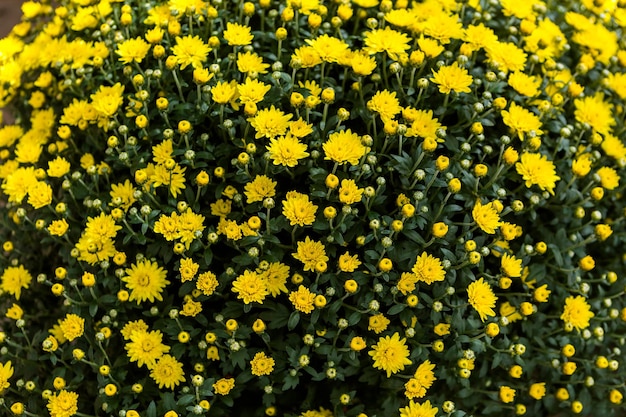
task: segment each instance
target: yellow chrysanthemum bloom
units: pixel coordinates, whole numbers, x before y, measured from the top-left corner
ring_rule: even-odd
[[[306,314],[308,314],[312,312],[314,308],[314,302],[316,294],[311,292],[306,286],[300,285],[297,291],[292,291],[289,295],[289,299],[292,304],[296,310]]]
[[[497,298],[493,292],[489,284],[481,277],[480,279],[471,283],[467,288],[468,300],[471,306],[478,312],[483,323],[488,316],[495,316],[495,311],[492,309],[495,307]]]
[[[257,139],[265,137],[272,139],[285,134],[289,126],[288,122],[294,116],[291,114],[286,114],[272,105],[269,109],[260,110],[254,117],[247,119],[256,132],[255,137]]]
[[[556,175],[556,168],[552,161],[548,160],[546,156],[538,153],[533,153],[525,152],[521,155],[520,162],[515,163],[516,170],[522,177],[525,182],[526,187],[530,188],[533,185],[538,185],[542,191],[547,191],[554,196],[554,188],[560,177]]]
[[[62,390],[58,393],[56,393],[49,397],[47,406],[51,417],[70,417],[74,415],[78,412],[78,400],[79,396],[77,393],[69,391]]]
[[[432,81],[439,86],[439,92],[443,94],[448,94],[453,91],[457,93],[470,93],[471,91],[470,87],[473,81],[473,77],[468,72],[465,68],[459,67],[458,63],[454,62],[452,65],[439,67],[438,71],[432,70],[433,74]]]
[[[421,403],[417,403],[410,399],[408,406],[399,409],[400,417],[435,417],[439,409],[431,405],[430,400],[426,400],[425,402]]]
[[[493,202],[490,202],[484,205],[478,200],[477,200],[472,210],[472,215],[473,219],[479,227],[482,230],[486,233],[491,234],[495,234],[496,229],[501,225],[500,218],[498,212],[494,206]]]
[[[253,358],[250,362],[251,372],[253,375],[257,376],[270,375],[274,368],[275,362],[273,358],[268,356],[263,352],[257,352]]]
[[[291,226],[305,226],[313,224],[315,220],[315,214],[318,207],[311,202],[308,195],[296,192],[297,191],[289,191],[286,195],[286,199],[282,201],[283,209],[282,213],[289,221]]]
[[[443,281],[445,279],[446,271],[444,270],[440,259],[433,256],[423,251],[422,253],[417,259],[413,266],[412,271],[419,281],[425,282],[427,284],[431,284],[435,282]]]
[[[7,361],[5,364],[0,363],[0,394],[4,392],[8,387],[9,389],[10,384],[8,380],[13,376],[14,370],[12,366],[11,361]]]
[[[566,298],[563,312],[560,318],[568,325],[572,326],[578,330],[588,328],[590,319],[595,316],[586,300],[583,296],[577,295],[579,296],[570,296]]]
[[[125,347],[130,362],[137,362],[137,366],[141,367],[145,364],[150,369],[155,365],[157,360],[166,353],[169,352],[170,348],[162,343],[163,334],[158,330],[151,331],[143,330],[135,330],[130,335],[130,342],[126,343]]]
[[[173,389],[181,383],[185,381],[183,368],[183,364],[177,360],[172,356],[168,354],[164,354],[156,361],[155,365],[151,368],[150,375],[154,381],[158,384],[159,388]]]
[[[400,334],[396,332],[391,336],[381,337],[376,345],[372,346],[372,350],[367,353],[374,359],[373,367],[385,371],[388,379],[393,374],[403,370],[406,365],[411,365],[413,361],[409,360],[410,352],[406,344],[406,339],[400,339]]]
[[[358,165],[360,158],[364,156],[366,152],[366,148],[362,143],[360,137],[349,129],[330,134],[327,141],[323,143],[322,147],[326,157],[323,159],[331,160],[340,165],[344,164],[347,162],[353,165]]]
[[[262,304],[268,293],[267,287],[265,282],[256,272],[247,270],[243,274],[239,275],[232,284],[232,291],[238,294],[237,299],[242,299],[245,304],[249,304],[255,302]]]
[[[147,300],[151,302],[163,300],[162,293],[165,287],[170,283],[166,278],[167,272],[155,262],[148,260],[142,260],[126,269],[126,276],[121,279],[126,283],[126,287],[131,291],[129,301],[135,301],[139,304]]]
[[[298,165],[298,161],[309,156],[306,144],[299,141],[298,137],[288,133],[286,136],[281,136],[275,139],[270,139],[270,143],[267,147],[270,159],[272,160],[274,165],[281,165],[289,167],[294,167]]]

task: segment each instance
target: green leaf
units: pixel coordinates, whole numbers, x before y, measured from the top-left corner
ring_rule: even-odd
[[[151,401],[146,411],[146,413],[147,417],[155,417],[157,416],[156,411],[156,405],[154,401]]]
[[[402,304],[397,304],[393,306],[387,311],[388,315],[395,315],[399,313],[405,309],[406,307],[406,305]]]
[[[300,315],[299,312],[295,311],[293,312],[292,312],[290,316],[287,325],[289,331],[293,330],[297,325],[300,319]]]

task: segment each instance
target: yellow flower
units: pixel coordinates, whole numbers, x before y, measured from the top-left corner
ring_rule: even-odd
[[[417,285],[415,285],[418,281],[418,277],[415,273],[403,272],[397,284],[397,287],[404,296],[414,291]]]
[[[375,95],[367,102],[367,109],[378,114],[384,122],[393,119],[393,117],[402,111],[402,109],[396,96],[396,91],[391,92],[387,90],[380,91],[377,91]]]
[[[4,292],[14,295],[18,301],[20,298],[22,289],[28,289],[32,279],[31,273],[21,265],[17,266],[10,266],[5,268],[0,279],[0,288]]]
[[[129,340],[133,332],[138,331],[142,331],[144,332],[148,330],[148,325],[141,319],[132,321],[126,323],[120,332],[125,340]]]
[[[256,272],[245,270],[244,273],[238,276],[232,285],[232,291],[238,294],[237,298],[242,299],[245,304],[249,304],[252,302],[256,302],[262,304],[268,293],[266,283]]]
[[[584,329],[589,326],[589,321],[594,315],[589,304],[587,303],[585,298],[579,295],[578,297],[570,296],[566,298],[563,312],[560,318],[567,324],[572,326],[578,330]]]
[[[130,362],[137,362],[137,366],[141,367],[145,364],[150,370],[156,363],[157,360],[171,349],[170,348],[162,343],[163,334],[158,330],[151,331],[143,330],[135,330],[130,335],[130,341],[125,346]]]
[[[0,393],[1,395],[11,384],[7,381],[13,376],[14,370],[12,366],[11,361],[7,361],[5,364],[0,363]]]
[[[254,117],[247,119],[256,132],[255,138],[258,139],[264,137],[271,139],[285,134],[288,128],[288,122],[294,116],[291,114],[286,114],[272,105],[269,109],[260,110]]]
[[[381,52],[387,53],[388,57],[394,60],[399,60],[401,56],[406,55],[406,51],[410,48],[410,38],[405,34],[392,29],[388,25],[385,28],[372,30],[365,33],[364,42],[365,46],[363,49],[371,55]]]
[[[545,382],[540,382],[542,383],[534,383],[530,386],[529,391],[529,395],[533,398],[537,400],[539,400],[544,397],[546,393]]]
[[[501,269],[503,273],[507,276],[512,278],[521,276],[522,266],[521,267],[522,259],[517,259],[513,256],[510,256],[506,253],[502,255],[501,262]]]
[[[586,96],[581,99],[575,99],[574,104],[576,109],[574,115],[577,121],[584,124],[588,124],[594,131],[604,135],[610,134],[616,122],[613,116],[613,106],[611,103],[604,101],[604,94],[598,91],[594,96]]]
[[[560,177],[556,175],[556,170],[552,161],[548,160],[546,156],[538,153],[532,153],[524,152],[521,156],[520,161],[515,166],[517,171],[525,182],[526,187],[530,188],[533,185],[538,185],[542,191],[547,191],[554,196],[554,188]]]
[[[52,189],[49,184],[42,181],[38,181],[29,188],[28,193],[28,202],[33,208],[38,209],[46,206],[52,203]]]
[[[504,72],[515,71],[524,71],[527,57],[527,54],[513,43],[509,42],[494,42],[486,47],[488,63],[494,66],[499,70]]]
[[[285,285],[288,278],[290,267],[280,262],[273,262],[268,265],[266,269],[257,269],[257,272],[262,280],[265,282],[268,292],[274,297],[278,296],[281,292],[285,293],[289,292]]]
[[[271,86],[257,80],[248,77],[243,84],[239,84],[237,88],[239,95],[239,101],[242,103],[257,103],[261,102],[264,98],[266,94],[271,88]]]
[[[221,378],[212,385],[213,388],[216,394],[221,395],[226,395],[234,388],[235,382],[234,378]]]
[[[458,63],[454,62],[452,65],[440,67],[438,71],[432,70],[433,74],[432,81],[439,86],[439,93],[448,94],[453,91],[457,93],[470,93],[471,91],[470,87],[473,81],[473,77],[468,72],[465,68],[459,67]]]
[[[414,265],[413,266],[412,271],[419,281],[425,282],[427,284],[431,284],[435,282],[443,281],[445,279],[446,271],[444,270],[440,259],[433,256],[423,251],[420,256],[418,256]]]
[[[418,366],[418,367],[413,377],[404,385],[405,389],[405,395],[408,399],[419,398],[423,398],[426,394],[426,392],[437,379],[434,375],[435,364],[434,366],[428,359]]]
[[[509,74],[508,83],[515,91],[524,96],[529,97],[533,97],[539,94],[539,88],[541,85],[541,79],[535,76],[528,75],[521,71],[516,71],[510,75]]]
[[[498,41],[498,38],[491,28],[486,27],[482,22],[478,25],[468,25],[464,30],[463,41],[470,45],[471,50],[474,51],[491,46],[492,44]]]
[[[161,388],[173,389],[181,383],[185,381],[182,363],[178,361],[172,356],[168,354],[164,354],[159,358],[151,369],[150,375],[159,386]]]
[[[478,281],[475,281],[470,284],[467,289],[469,303],[479,314],[482,321],[484,322],[487,316],[495,316],[494,308],[496,304],[497,297],[496,297],[488,283],[481,277]]]
[[[499,396],[500,400],[504,403],[510,403],[514,401],[516,390],[511,388],[507,386],[501,386],[499,392]]]
[[[291,167],[298,165],[298,161],[309,156],[309,152],[306,152],[307,146],[306,144],[300,142],[296,136],[289,134],[285,136],[281,136],[276,139],[270,139],[270,143],[267,147],[270,159],[272,159],[274,165],[281,165]]]
[[[437,137],[437,131],[441,129],[445,130],[447,127],[443,127],[437,118],[433,117],[433,110],[418,110],[409,108],[403,110],[403,115],[410,117],[411,125],[407,132],[407,136],[418,136],[424,138],[430,138]]]
[[[219,283],[215,274],[211,272],[206,272],[199,275],[196,284],[196,288],[201,291],[204,295],[208,296],[212,295],[215,290],[219,284]]]
[[[410,352],[406,344],[406,339],[400,339],[399,333],[395,332],[391,337],[387,336],[381,337],[376,345],[372,346],[372,350],[367,353],[374,359],[373,367],[385,371],[388,378],[393,374],[403,370],[406,365],[413,364],[409,358]]]
[[[358,258],[358,255],[350,255],[349,252],[346,252],[339,257],[338,262],[339,269],[343,272],[351,273],[355,271],[361,264]]]
[[[247,198],[247,203],[251,203],[261,201],[268,197],[275,197],[275,188],[277,183],[268,177],[264,175],[257,175],[254,180],[246,184],[244,188],[244,193]]]
[[[377,64],[375,58],[366,54],[362,52],[357,52],[352,55],[352,58],[350,63],[351,67],[355,74],[362,77],[370,75],[376,68]]]
[[[474,220],[481,230],[489,234],[494,234],[496,229],[501,225],[500,218],[498,212],[494,206],[493,202],[490,202],[484,206],[478,199],[473,208],[472,212],[472,216]]]
[[[37,179],[35,175],[35,168],[30,166],[28,167],[24,167],[18,168],[6,178],[1,187],[3,188],[4,194],[8,196],[8,201],[14,203],[21,203],[24,198],[28,194],[28,190],[37,183]]]
[[[513,102],[507,111],[502,109],[501,113],[503,121],[519,139],[523,141],[527,136],[528,133],[531,137],[540,136],[544,132],[540,129],[542,124],[539,118],[535,114]]]
[[[320,242],[311,240],[307,235],[304,241],[297,242],[297,252],[291,254],[294,258],[302,262],[304,271],[314,271],[316,265],[320,262],[328,262],[329,259],[326,253],[324,245]]]
[[[70,417],[78,412],[78,401],[79,395],[74,392],[63,390],[61,390],[58,394],[56,393],[49,397],[47,407],[50,413],[50,417]]]
[[[237,87],[237,82],[233,80],[232,82],[219,81],[211,90],[211,94],[213,101],[219,104],[225,104],[230,102],[235,99],[238,92]]]
[[[202,68],[204,61],[206,61],[208,54],[212,49],[198,36],[193,36],[187,35],[189,36],[175,38],[176,43],[172,48],[172,55],[176,58],[176,62],[180,65],[181,70],[190,65],[195,69],[198,68]]]
[[[22,318],[24,313],[22,308],[18,305],[14,303],[13,303],[11,307],[7,309],[6,316],[6,317],[10,318],[14,320],[18,320]]]
[[[295,309],[306,314],[308,314],[313,311],[314,307],[314,302],[316,294],[311,292],[306,286],[300,285],[297,291],[292,291],[289,295],[289,299]]]
[[[299,193],[295,191],[289,191],[286,195],[286,199],[282,201],[283,209],[282,213],[289,221],[291,226],[297,225],[302,226],[311,225],[315,220],[315,214],[318,207],[311,202],[308,195]]]
[[[334,63],[339,61],[349,49],[347,44],[341,39],[325,34],[323,34],[313,39],[307,39],[305,40],[311,47],[322,61]]]
[[[364,190],[360,188],[356,185],[355,181],[351,179],[345,179],[341,181],[341,185],[338,191],[339,195],[339,199],[341,203],[348,205],[359,202],[361,201]]]
[[[249,75],[252,73],[263,74],[267,73],[267,69],[270,65],[263,62],[263,58],[256,54],[257,53],[247,51],[243,53],[238,53],[237,58],[237,67],[238,71]]]
[[[118,45],[116,52],[116,54],[120,56],[119,61],[125,64],[129,64],[134,62],[139,64],[145,58],[150,48],[150,44],[149,44],[140,37],[137,37],[133,39],[128,39]]]
[[[383,315],[384,314],[379,313],[374,315],[369,318],[368,323],[368,330],[374,331],[376,334],[380,334],[381,332],[385,331],[390,323],[390,320]]]
[[[153,302],[156,300],[163,301],[162,293],[165,287],[170,283],[166,278],[166,271],[155,262],[143,259],[125,270],[127,275],[121,279],[126,283],[126,287],[131,291],[129,301],[136,300],[137,304],[147,300]]]
[[[421,403],[417,403],[411,400],[410,399],[408,406],[403,408],[399,408],[400,417],[435,417],[437,414],[439,408],[431,406],[430,400],[426,400],[425,402]]]
[[[182,167],[175,162],[170,169],[166,164],[159,164],[154,167],[154,172],[150,179],[155,188],[165,185],[165,186],[169,186],[169,190],[172,196],[176,197],[182,190],[186,188],[185,183],[185,175],[186,167]]]
[[[110,205],[122,208],[125,211],[129,211],[128,210],[136,201],[135,195],[136,189],[131,182],[127,179],[124,183],[112,184],[110,194],[112,200]]]
[[[237,23],[228,22],[226,29],[223,33],[223,36],[230,46],[243,46],[248,45],[252,42],[253,36],[251,33],[251,28],[248,26],[241,25]]]
[[[199,264],[195,263],[190,257],[185,259],[181,259],[179,267],[179,271],[181,278],[181,282],[191,281],[195,276],[199,268]]]
[[[60,328],[64,336],[67,340],[72,341],[77,338],[83,335],[84,329],[85,319],[75,314],[67,314],[65,318],[60,322]]]
[[[620,178],[616,170],[610,167],[605,166],[598,169],[596,173],[600,178],[601,186],[608,190],[612,190],[618,187]]]
[[[326,160],[331,160],[340,165],[344,164],[347,162],[353,165],[358,165],[360,158],[364,156],[367,150],[365,146],[361,143],[361,139],[357,134],[352,132],[349,128],[338,132],[334,132],[330,134],[327,141],[322,144],[323,152],[324,150]]]
[[[268,357],[264,352],[257,352],[253,358],[250,362],[251,372],[253,375],[258,376],[269,375],[273,371],[275,363],[274,359],[272,357]]]
[[[47,173],[49,177],[59,178],[62,177],[70,171],[70,164],[64,157],[58,157],[48,163],[48,168]]]

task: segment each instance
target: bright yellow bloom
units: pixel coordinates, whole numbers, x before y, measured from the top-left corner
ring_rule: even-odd
[[[14,295],[18,301],[20,298],[22,289],[28,289],[32,279],[31,273],[21,265],[17,266],[10,266],[5,268],[0,279],[0,289],[4,292]]]
[[[515,71],[514,73],[510,74],[508,79],[508,83],[515,91],[524,96],[529,97],[533,97],[539,94],[539,88],[541,85],[541,80],[539,77],[528,75],[521,71]]]
[[[283,209],[282,213],[289,221],[291,226],[299,225],[300,226],[312,225],[315,220],[315,214],[318,207],[311,202],[308,195],[299,193],[295,191],[289,191],[286,195],[286,199],[282,201]]]
[[[248,45],[252,42],[253,36],[251,33],[251,28],[248,26],[241,25],[237,23],[228,22],[226,29],[223,33],[223,36],[230,46],[243,46]]]
[[[501,262],[501,269],[503,273],[507,276],[512,278],[521,276],[522,268],[521,264],[523,260],[519,259],[516,259],[515,256],[511,256],[506,253],[502,255]]]
[[[273,162],[274,165],[281,165],[291,167],[298,165],[298,161],[309,156],[308,151],[306,153],[307,145],[299,141],[298,137],[288,133],[286,136],[281,136],[276,139],[270,139],[270,144],[266,147],[269,153],[270,158]]]
[[[434,282],[444,281],[446,273],[439,258],[434,257],[426,252],[423,252],[417,259],[413,266],[412,271],[419,281],[425,282],[427,284],[431,284]]]
[[[180,69],[184,69],[190,65],[194,68],[202,68],[203,64],[206,60],[211,48],[198,36],[193,36],[187,35],[189,36],[175,38],[176,43],[172,48],[172,55],[176,58],[176,62],[180,65]]]
[[[470,87],[473,81],[473,77],[468,72],[465,68],[459,67],[458,63],[454,62],[452,65],[439,67],[438,71],[432,70],[433,74],[432,81],[439,86],[439,93],[448,94],[453,91],[457,93],[470,93],[471,91]]]
[[[145,58],[150,48],[150,44],[149,44],[140,37],[137,37],[133,39],[128,39],[118,45],[116,52],[116,54],[120,56],[119,61],[125,64],[129,64],[134,62],[139,64]]]
[[[404,385],[405,389],[405,396],[410,399],[417,398],[423,398],[426,394],[426,392],[437,379],[434,375],[435,364],[434,366],[428,359],[418,366],[418,367],[413,377]]]
[[[289,275],[290,267],[280,262],[273,262],[268,265],[266,269],[257,269],[257,272],[262,280],[265,282],[268,292],[274,297],[278,296],[281,292],[286,294],[288,290],[285,284]]]
[[[227,395],[234,387],[235,383],[235,379],[233,378],[221,378],[212,385],[213,388],[216,394],[221,395]]]
[[[1,395],[11,384],[7,381],[13,376],[14,370],[12,366],[11,361],[7,361],[5,364],[0,363],[0,393]]]
[[[406,344],[406,339],[400,339],[399,333],[395,332],[391,337],[387,336],[381,337],[376,345],[372,346],[372,350],[367,353],[374,359],[373,367],[385,371],[388,378],[393,374],[403,370],[406,365],[413,364],[409,358],[410,352]]]
[[[507,386],[501,386],[499,392],[499,396],[500,400],[504,403],[510,403],[514,401],[516,390],[511,388]]]
[[[406,55],[406,51],[411,48],[409,44],[410,39],[406,34],[396,31],[388,26],[384,28],[372,30],[365,33],[364,42],[365,46],[363,49],[371,55],[381,52],[387,53],[388,57],[394,60],[399,60],[401,56]]]
[[[67,314],[65,318],[60,322],[60,328],[64,336],[67,340],[71,341],[83,335],[84,329],[85,319],[75,314]]]
[[[239,275],[232,284],[232,291],[238,294],[237,298],[242,299],[245,304],[249,304],[255,302],[262,304],[268,293],[267,287],[265,282],[256,272],[245,270],[243,274]]]
[[[376,91],[378,92],[367,102],[367,109],[378,114],[384,122],[391,119],[396,115],[402,111],[402,109],[396,96],[396,91],[391,92],[387,90]]]
[[[503,121],[520,140],[524,140],[528,137],[542,136],[543,132],[541,129],[542,124],[538,116],[513,102],[508,110],[502,110],[501,113]]]
[[[300,285],[297,291],[292,291],[289,295],[289,299],[295,309],[306,314],[308,314],[313,311],[314,307],[314,302],[316,294],[311,292],[306,286]]]
[[[297,242],[297,252],[292,254],[295,259],[299,260],[304,264],[303,267],[305,271],[314,271],[316,265],[320,262],[327,262],[329,259],[326,253],[324,245],[320,242],[311,240],[307,235],[304,241]]]
[[[257,376],[270,375],[274,368],[275,362],[273,358],[268,356],[263,352],[257,352],[253,358],[250,362],[251,372],[253,375]]]
[[[247,198],[247,203],[251,203],[261,201],[268,197],[275,197],[275,188],[277,183],[268,177],[264,175],[257,175],[254,180],[246,184],[244,188],[244,193]]]
[[[493,292],[489,284],[481,277],[480,279],[471,283],[467,289],[469,304],[478,312],[481,319],[484,322],[487,316],[495,316],[495,311],[492,309],[495,307],[497,298]]]
[[[326,157],[324,159],[333,161],[341,165],[345,164],[347,162],[353,165],[358,165],[360,158],[364,156],[367,150],[365,146],[361,142],[360,137],[349,129],[330,134],[327,141],[323,143],[322,147]]]
[[[130,335],[130,341],[125,346],[130,362],[137,362],[137,366],[141,367],[145,364],[149,369],[153,368],[157,360],[170,350],[170,347],[163,344],[162,342],[163,334],[158,330],[148,332],[147,330],[135,330]]]
[[[533,185],[538,185],[542,191],[547,191],[554,196],[554,188],[560,177],[556,175],[556,169],[552,161],[548,160],[546,156],[538,153],[532,153],[524,152],[521,156],[520,161],[515,166],[517,171],[525,182],[526,187],[530,188]]]
[[[131,291],[129,300],[132,301],[136,300],[137,304],[147,300],[153,302],[156,300],[163,301],[162,293],[165,287],[170,283],[166,278],[166,271],[155,262],[144,259],[126,269],[126,276],[121,279],[126,283],[127,288]]]
[[[408,406],[403,408],[399,408],[400,417],[435,417],[439,409],[431,405],[430,400],[426,400],[425,402],[421,403],[417,403],[411,400],[410,399]]]
[[[612,129],[616,122],[613,116],[613,104],[605,101],[603,93],[598,92],[593,96],[586,96],[581,99],[575,99],[574,104],[576,109],[574,115],[577,121],[581,123],[587,124],[596,132],[606,135],[611,133]]]
[[[496,229],[501,225],[500,218],[498,212],[494,206],[493,202],[490,202],[484,206],[478,199],[473,208],[472,212],[472,216],[477,225],[486,233],[490,234],[494,234]]]
[[[50,413],[50,417],[70,417],[77,413],[78,409],[78,400],[79,396],[76,392],[62,390],[58,393],[56,393],[49,397],[47,407]]]
[[[271,139],[285,134],[289,126],[288,122],[294,116],[291,114],[286,114],[272,105],[269,109],[260,110],[254,117],[247,119],[256,132],[255,138],[258,139],[264,137]]]
[[[579,296],[571,296],[567,297],[562,315],[560,317],[565,323],[572,326],[578,330],[588,328],[590,319],[596,315],[591,311],[591,307],[583,296],[577,295]]]
[[[339,199],[341,203],[348,205],[356,203],[361,201],[364,190],[360,188],[356,185],[355,181],[351,179],[345,179],[341,181],[341,185],[338,191],[339,195]]]
[[[150,375],[160,388],[173,389],[181,383],[185,381],[183,368],[183,364],[177,360],[172,356],[168,354],[164,354],[159,358],[151,369]]]

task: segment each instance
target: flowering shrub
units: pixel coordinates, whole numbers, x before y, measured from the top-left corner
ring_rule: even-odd
[[[13,114],[0,128],[1,238],[0,275],[0,390],[2,415],[160,417],[203,415],[217,416],[388,417],[544,415],[589,413],[607,416],[623,412],[626,372],[620,356],[626,339],[625,200],[626,1],[622,0],[543,1],[363,0],[146,1],[62,0],[24,3],[22,20],[0,44],[0,103]]]

